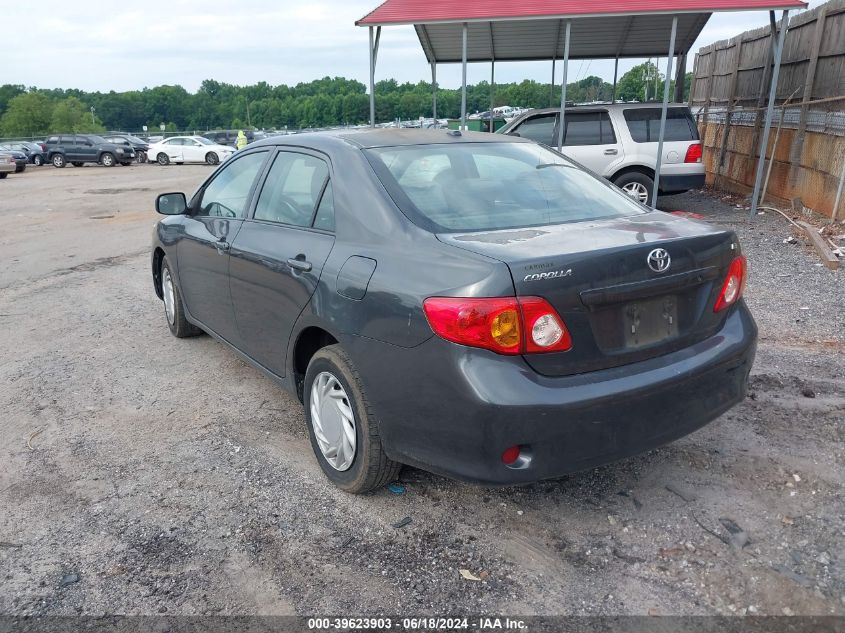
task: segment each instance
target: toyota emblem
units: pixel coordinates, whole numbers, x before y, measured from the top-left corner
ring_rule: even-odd
[[[664,272],[669,269],[671,262],[671,258],[668,252],[662,248],[658,248],[651,251],[647,258],[648,267],[655,272],[660,273]]]

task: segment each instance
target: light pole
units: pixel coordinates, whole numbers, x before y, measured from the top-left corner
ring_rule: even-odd
[[[92,125],[95,125],[95,108],[96,107],[92,106],[90,108],[92,120]]]

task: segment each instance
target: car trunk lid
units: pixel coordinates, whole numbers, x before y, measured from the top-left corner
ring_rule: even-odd
[[[575,374],[628,364],[681,349],[716,333],[725,317],[712,309],[731,260],[740,252],[734,233],[656,211],[638,216],[540,227],[461,234],[438,234],[438,238],[445,243],[503,261],[509,266],[517,296],[542,296],[558,311],[572,335],[573,347],[567,352],[529,355],[524,358],[539,373],[552,376]],[[669,255],[668,265],[662,271],[659,260],[664,253]]]

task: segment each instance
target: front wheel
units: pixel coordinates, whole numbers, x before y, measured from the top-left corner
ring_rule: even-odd
[[[32,162],[35,166],[39,166],[43,165],[44,161],[42,156],[38,154],[36,154],[33,158]]]
[[[57,154],[52,157],[51,161],[54,167],[59,168],[64,168],[66,165],[66,161],[64,156],[60,154]]]
[[[115,157],[111,153],[105,152],[101,157],[100,161],[103,166],[108,167],[113,167],[116,163]]]
[[[367,401],[360,379],[349,358],[339,345],[330,345],[319,350],[312,358],[307,369],[304,384],[304,398],[306,418],[313,451],[325,475],[339,488],[349,493],[360,494],[383,486],[396,478],[402,466],[387,457],[381,441],[378,423]]]
[[[157,163],[162,166],[167,166],[170,162],[169,158],[166,153],[161,152],[157,156]]]
[[[205,158],[207,164],[212,165],[216,165],[219,163],[219,159],[218,155],[214,152],[209,152]]]
[[[146,163],[147,161],[147,156],[145,152],[141,151],[137,152],[136,157],[138,163]]]
[[[654,189],[654,182],[652,178],[640,172],[628,172],[614,179],[614,184],[619,187],[627,194],[642,204],[649,205],[651,201]]]
[[[0,172],[0,179],[4,179],[6,178],[8,174],[6,172],[2,172],[1,174]]]
[[[164,256],[161,267],[161,282],[166,321],[171,332],[176,338],[185,338],[195,336],[201,333],[201,330],[186,319],[181,293],[176,285],[168,260]]]

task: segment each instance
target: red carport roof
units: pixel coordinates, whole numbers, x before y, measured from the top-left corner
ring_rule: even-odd
[[[806,8],[807,4],[800,0],[612,0],[608,1],[572,0],[387,0],[355,24],[362,26],[456,22],[518,20],[544,18],[577,18],[591,16],[696,13],[710,13],[724,11],[792,9]]]
[[[459,63],[462,59],[462,23],[468,23],[467,61],[521,61],[562,59],[564,45],[561,28],[567,19],[572,19],[570,59],[637,58],[666,56],[673,16],[679,17],[675,54],[688,53],[712,14],[718,11],[800,9],[807,5],[800,0],[449,0],[388,0],[355,24],[362,26],[414,25],[429,63]]]

